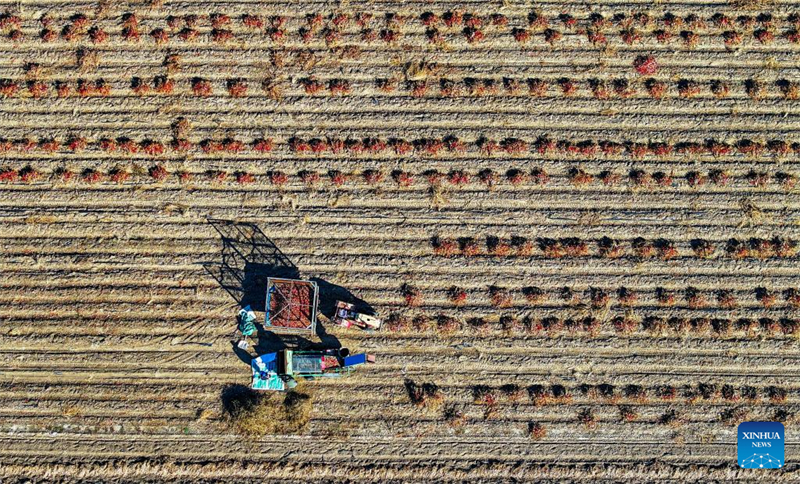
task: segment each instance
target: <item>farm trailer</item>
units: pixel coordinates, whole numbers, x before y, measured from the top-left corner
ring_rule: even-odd
[[[251,363],[252,373],[252,382],[251,387],[256,390],[268,390],[281,391],[290,390],[296,386],[298,377],[308,380],[345,376],[352,372],[357,366],[375,361],[374,355],[362,354],[349,355],[347,348],[340,348],[318,351],[301,351],[288,349],[277,352],[265,354],[252,359]]]

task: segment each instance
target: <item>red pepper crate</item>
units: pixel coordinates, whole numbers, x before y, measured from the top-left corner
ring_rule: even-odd
[[[316,282],[291,279],[268,278],[267,283],[265,328],[276,332],[291,333],[314,333],[316,329],[318,298],[318,287]]]

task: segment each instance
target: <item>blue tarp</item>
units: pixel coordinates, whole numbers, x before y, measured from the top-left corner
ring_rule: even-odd
[[[354,355],[344,358],[344,362],[343,367],[347,367],[366,363],[367,359],[367,355],[364,353]]]
[[[251,366],[253,374],[252,388],[258,390],[285,390],[285,383],[279,376],[277,372],[278,367],[277,357],[277,353],[268,353],[260,356],[251,360]]]

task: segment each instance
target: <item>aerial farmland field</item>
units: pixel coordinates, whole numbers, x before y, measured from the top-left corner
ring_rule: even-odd
[[[800,171],[800,5],[785,1],[437,1],[147,1],[22,0],[0,4],[0,482],[608,482],[797,480],[796,432],[800,405],[800,202],[796,185]],[[267,277],[302,278],[320,286],[317,342],[374,354],[377,360],[346,377],[301,382],[296,391],[309,396],[310,409],[275,433],[247,434],[233,421],[225,398],[251,382],[250,358],[270,344],[296,341],[268,334],[262,326],[247,353],[237,346],[237,311],[249,303],[263,322]],[[737,424],[747,421],[782,421],[788,440],[782,469],[752,470],[737,466]],[[379,332],[337,327],[330,320],[336,299],[355,300],[384,320]],[[307,293],[297,320],[306,321],[313,298]]]

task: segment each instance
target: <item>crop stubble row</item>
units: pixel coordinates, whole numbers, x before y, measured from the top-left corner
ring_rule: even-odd
[[[0,476],[130,479],[174,473],[187,479],[285,478],[303,470],[307,479],[412,479],[430,473],[432,480],[485,477],[654,479],[661,477],[731,480],[744,477],[729,464],[735,418],[723,412],[749,406],[753,417],[794,420],[799,409],[796,340],[788,335],[706,334],[686,339],[638,331],[626,336],[607,326],[598,334],[515,334],[498,327],[500,315],[573,318],[588,311],[556,300],[530,305],[517,291],[532,284],[555,294],[561,286],[631,287],[643,293],[634,311],[644,316],[797,318],[782,302],[766,310],[751,296],[755,287],[798,287],[795,258],[734,260],[721,255],[707,260],[693,257],[688,241],[704,237],[720,246],[729,238],[798,237],[793,189],[749,187],[744,177],[723,188],[676,186],[636,192],[599,185],[576,189],[566,178],[567,169],[580,166],[593,174],[610,167],[626,175],[632,168],[685,172],[723,167],[743,177],[749,171],[793,171],[795,157],[723,155],[574,158],[561,154],[488,157],[476,150],[433,158],[418,156],[299,156],[282,145],[264,156],[208,154],[150,156],[96,153],[6,153],[0,164],[51,171],[63,165],[107,170],[118,164],[185,166],[198,174],[208,169],[248,170],[262,177],[249,186],[157,184],[137,177],[122,186],[41,181],[0,185],[0,364],[0,429],[19,432],[2,436]],[[41,60],[45,81],[105,78],[113,87],[113,97],[2,99],[3,137],[125,136],[170,141],[172,123],[181,115],[192,121],[191,139],[268,136],[285,143],[291,136],[461,137],[470,141],[484,133],[499,139],[510,136],[642,140],[791,139],[797,131],[794,101],[782,98],[773,81],[794,76],[783,64],[797,50],[780,38],[766,47],[747,40],[739,56],[721,49],[721,40],[702,36],[695,52],[673,43],[622,45],[603,71],[579,72],[597,63],[599,51],[568,35],[556,47],[515,44],[509,32],[465,48],[459,32],[449,35],[459,47],[447,53],[429,47],[419,31],[400,42],[411,48],[361,44],[363,59],[287,68],[285,102],[262,97],[260,63],[269,62],[270,45],[201,43],[157,49],[145,38],[137,45],[110,45],[3,43],[2,78],[25,79],[22,63]],[[487,318],[494,327],[486,332],[465,328],[452,334],[412,331],[364,334],[327,328],[345,343],[377,353],[380,362],[349,379],[317,383],[310,437],[264,438],[256,459],[244,466],[245,445],[223,428],[218,397],[224,383],[247,383],[249,368],[230,350],[235,303],[200,264],[220,262],[221,242],[206,216],[254,221],[303,272],[352,289],[383,313]],[[402,91],[378,95],[373,82],[380,77],[403,76],[406,62],[428,60],[443,67],[442,77],[636,78],[630,63],[642,51],[663,59],[660,79],[678,74],[707,83],[722,76],[734,86],[731,99],[591,100],[584,85],[576,99],[562,99],[554,87],[546,100],[515,96],[410,98]],[[434,256],[430,237],[543,237],[669,238],[679,244],[680,256],[673,261],[583,258]],[[555,173],[549,186],[498,184],[491,192],[476,183],[432,192],[424,182],[400,190],[387,178],[392,169],[504,169],[539,165]],[[731,384],[739,391],[756,379],[788,391],[787,399],[673,401],[654,397],[656,385]],[[307,189],[295,179],[283,188],[267,185],[266,170],[385,169],[387,179],[378,190],[355,178],[342,188]],[[487,419],[487,405],[473,400],[474,385],[567,385],[574,398],[537,406],[524,396],[520,402],[501,400]],[[650,294],[659,285],[681,290],[690,284],[706,291],[732,287],[742,307],[721,312],[714,308],[658,308]],[[443,421],[442,410],[414,408],[403,389],[403,378],[439,384],[447,405],[460,407],[468,419],[460,429]],[[130,96],[130,78],[166,74],[161,62],[169,51],[185,58],[173,96]],[[341,98],[306,94],[294,81],[307,76],[351,80],[355,93]],[[576,392],[579,384],[643,385],[647,399],[603,400]],[[513,307],[495,309],[486,290],[495,283],[514,290]],[[73,67],[74,51],[82,47],[99,52],[98,65],[82,73]],[[187,96],[191,76],[213,78],[216,97]],[[425,303],[407,309],[399,292],[402,281],[422,288]],[[757,102],[743,96],[742,82],[755,76],[762,80],[769,96]],[[229,99],[224,79],[252,77],[247,98]],[[207,6],[225,11],[271,13],[274,5],[218,4]],[[444,292],[452,285],[464,286],[471,296],[465,308],[454,307]],[[642,442],[609,452],[608,440],[632,433]],[[195,3],[141,12],[147,23]],[[533,420],[546,426],[549,436],[536,442],[526,433]],[[597,429],[578,423],[579,411],[594,411]],[[59,2],[23,2],[26,11],[65,5]],[[677,425],[658,423],[673,408],[683,417]],[[622,404],[638,414],[633,422],[619,422]],[[321,59],[331,52],[318,41],[307,46]],[[694,4],[691,10],[711,14],[723,6]],[[224,55],[251,55],[230,69]],[[412,2],[404,7],[418,14],[430,7]],[[677,440],[686,442],[672,453],[662,451]],[[136,461],[156,458],[148,469]],[[608,317],[625,312],[613,306]],[[652,457],[659,466],[642,467]]]

